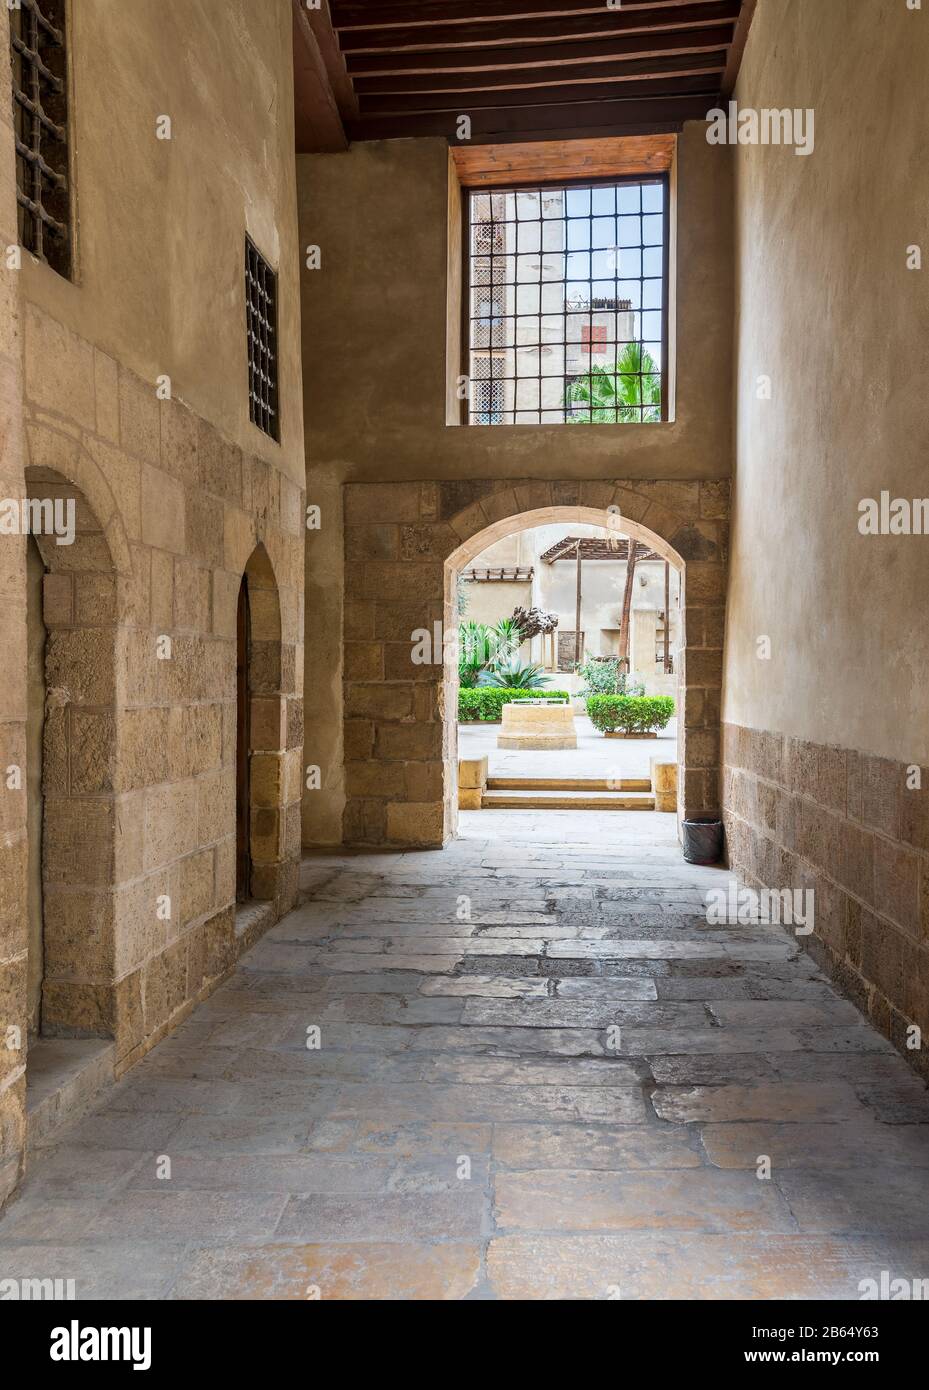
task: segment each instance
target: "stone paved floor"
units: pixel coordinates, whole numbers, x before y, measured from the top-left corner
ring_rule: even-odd
[[[725,875],[684,865],[674,840],[673,817],[650,814],[481,812],[462,817],[463,837],[445,852],[317,858],[303,867],[310,900],[270,932],[190,1020],[112,1090],[93,1114],[36,1156],[25,1188],[0,1221],[0,1276],[76,1278],[78,1297],[322,1298],[856,1298],[863,1277],[929,1277],[929,1101],[909,1068],[776,928],[707,928],[700,904]],[[756,1176],[761,1154],[773,1163],[770,1179]],[[312,1028],[321,1029],[321,1049],[305,1045]]]

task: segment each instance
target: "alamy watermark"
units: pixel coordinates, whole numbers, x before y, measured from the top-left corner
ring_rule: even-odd
[[[74,498],[0,498],[0,535],[41,535],[53,537],[58,545],[70,546],[74,543],[76,532],[76,506]]]
[[[929,498],[918,498],[910,499],[893,497],[889,491],[883,490],[878,498],[863,498],[858,505],[858,530],[863,535],[929,535]]]
[[[716,107],[707,112],[707,142],[712,145],[759,145],[792,146],[796,155],[807,156],[813,153],[815,146],[815,114],[813,108],[740,108],[736,100],[729,101],[727,109]]]
[[[815,889],[753,889],[739,886],[731,880],[726,888],[709,889],[706,896],[706,920],[708,925],[779,925],[793,927],[796,935],[809,935],[814,931],[815,915]]]

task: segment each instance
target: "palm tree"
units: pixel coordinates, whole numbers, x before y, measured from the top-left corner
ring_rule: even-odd
[[[567,386],[564,398],[567,423],[615,423],[658,422],[661,417],[661,374],[651,355],[640,343],[633,342],[625,345],[612,367],[592,366],[589,372],[577,378]],[[573,404],[585,407],[579,414],[569,409]]]

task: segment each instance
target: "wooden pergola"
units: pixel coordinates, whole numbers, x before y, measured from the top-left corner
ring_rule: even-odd
[[[644,543],[632,541],[624,537],[579,537],[567,536],[550,548],[540,557],[543,562],[550,565],[564,559],[573,559],[576,564],[575,664],[579,664],[581,659],[582,566],[584,561],[609,561],[628,564],[621,619],[619,644],[620,659],[629,663],[628,651],[632,593],[635,566],[641,561],[662,561],[662,557]],[[664,560],[665,600],[663,631],[663,663],[666,674],[672,670],[670,648],[670,564]]]

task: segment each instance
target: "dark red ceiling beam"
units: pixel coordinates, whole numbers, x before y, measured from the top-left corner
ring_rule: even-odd
[[[516,0],[417,0],[333,0],[334,24],[338,29],[356,29],[414,25],[423,26],[458,22],[483,23],[507,19],[526,20],[601,14],[606,7],[606,0]],[[650,11],[657,15],[665,11],[712,1],[708,0],[624,0],[617,8],[625,12]]]
[[[462,107],[466,107],[473,93],[512,90],[527,92],[557,88],[566,85],[621,83],[637,78],[661,81],[712,72],[722,74],[726,68],[727,52],[723,49],[712,53],[641,59],[616,63],[602,63],[580,66],[560,65],[556,67],[498,71],[476,74],[425,74],[421,76],[405,75],[400,78],[356,78],[355,86],[362,107],[368,106],[366,98],[373,96],[428,94],[450,94],[458,99]],[[443,104],[437,101],[431,104],[436,107]]]
[[[317,35],[309,19],[310,12],[297,0],[292,0],[295,127],[296,147],[298,151],[336,152],[347,149],[348,141],[338,103]]]
[[[707,110],[719,102],[718,89],[710,94],[631,100],[568,102],[531,107],[498,108],[471,111],[471,144],[506,143],[513,141],[566,140],[612,136],[654,134],[679,131],[686,121],[705,119]],[[364,140],[436,136],[457,144],[458,115],[448,111],[384,116],[365,116],[347,125],[350,140]]]
[[[529,69],[558,63],[566,65],[613,61],[623,58],[653,57],[710,52],[728,47],[732,43],[735,23],[713,26],[584,42],[483,49],[451,50],[374,55],[351,55],[348,66],[351,77],[356,86],[363,77],[416,76],[429,73],[468,73],[504,69]]]
[[[427,51],[439,48],[484,47],[495,45],[524,45],[582,39],[615,39],[622,35],[692,27],[710,27],[738,20],[741,0],[700,0],[696,3],[669,6],[660,10],[612,10],[601,4],[594,13],[523,21],[516,19],[495,23],[464,22],[417,26],[353,29],[336,26],[341,50],[350,64],[355,54],[380,54],[403,51]]]
[[[743,0],[741,12],[736,25],[732,43],[730,48],[727,66],[721,86],[723,95],[729,98],[734,90],[753,18],[757,7],[757,0]]]
[[[538,110],[564,104],[609,102],[637,97],[661,97],[719,92],[719,79],[713,73],[675,78],[672,87],[656,91],[656,82],[650,79],[583,85],[570,84],[527,90],[500,90],[483,92],[421,93],[397,93],[380,96],[363,96],[360,100],[361,116],[439,112],[471,115],[476,111],[507,107]],[[721,74],[725,63],[720,62],[714,72]]]

